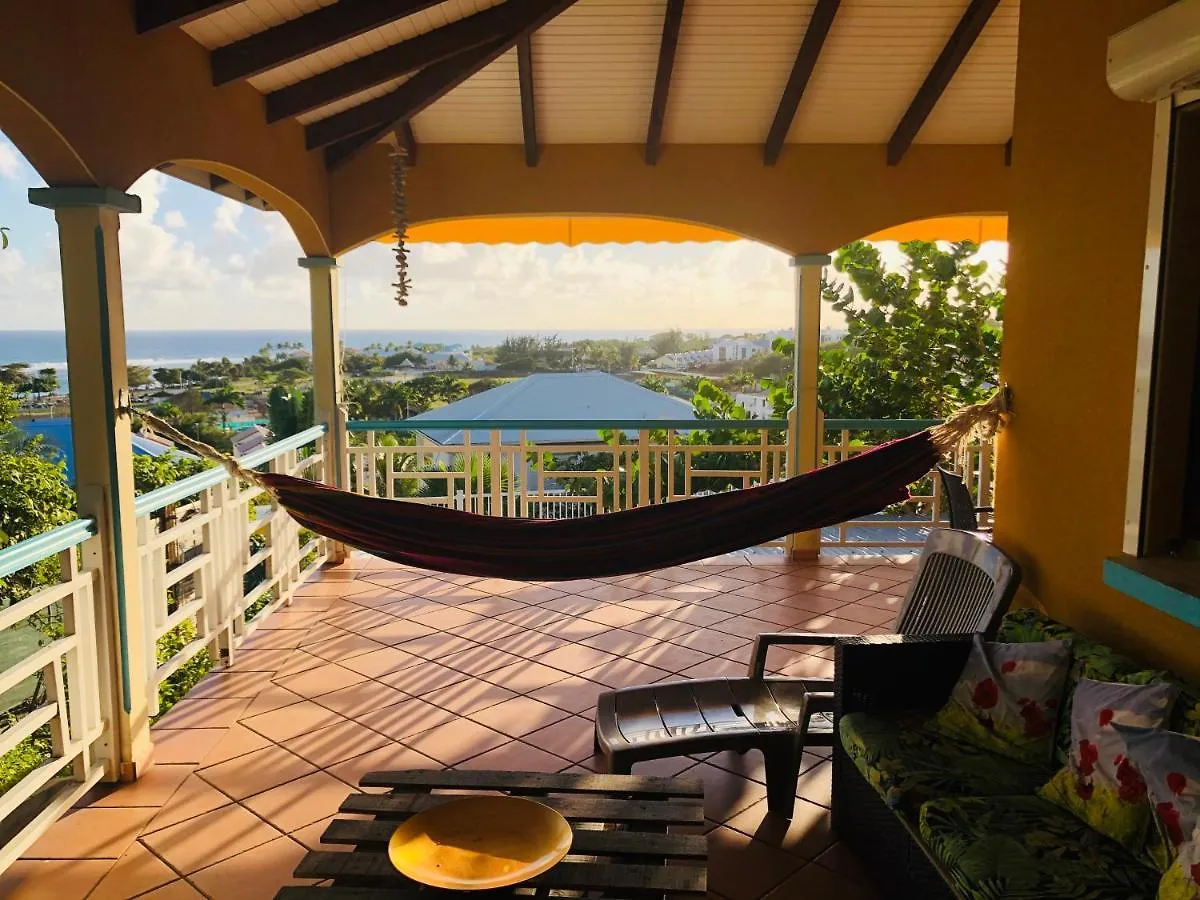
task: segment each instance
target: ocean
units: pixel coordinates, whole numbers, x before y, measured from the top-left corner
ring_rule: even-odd
[[[129,331],[125,338],[128,364],[155,367],[185,367],[203,359],[229,358],[236,361],[255,353],[266,344],[298,342],[308,348],[311,334],[306,330],[275,331],[271,330],[205,330],[201,331]],[[508,336],[531,334],[531,329],[515,329],[511,331],[491,330],[467,331],[433,330],[347,330],[342,333],[347,346],[358,349],[374,344],[435,343],[469,346],[497,346]],[[66,385],[66,345],[63,331],[0,331],[0,364],[22,362],[33,368],[55,368],[61,382]],[[664,329],[624,330],[566,330],[544,329],[539,332],[544,335],[556,334],[565,341],[588,339],[633,339],[648,336]],[[726,333],[741,334],[744,328],[706,331],[715,336]]]

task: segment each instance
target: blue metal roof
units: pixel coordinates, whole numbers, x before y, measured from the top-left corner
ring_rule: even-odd
[[[45,418],[18,420],[14,424],[29,436],[39,435],[43,437],[45,445],[57,451],[57,458],[65,463],[67,479],[74,482],[74,452],[70,417],[66,418]],[[172,454],[178,457],[197,458],[191,454],[180,451],[171,446],[135,434],[131,436],[133,454],[155,457]]]
[[[541,373],[528,376],[410,418],[409,423],[420,423],[422,432],[443,445],[462,442],[463,430],[440,430],[432,426],[439,420],[581,420],[613,419],[674,420],[695,418],[691,404],[681,399],[653,391],[604,372]],[[528,439],[539,442],[588,442],[598,440],[595,428],[527,432]],[[513,429],[501,431],[502,441],[507,444],[520,443],[520,431]],[[486,443],[487,434],[472,435],[473,442]]]

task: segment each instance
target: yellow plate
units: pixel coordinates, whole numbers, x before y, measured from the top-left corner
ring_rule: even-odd
[[[551,868],[565,857],[571,847],[572,831],[560,813],[529,799],[505,796],[476,796],[452,801],[417,814],[399,826],[389,842],[389,856],[396,869],[410,879],[433,887],[456,890],[488,890],[520,883]]]

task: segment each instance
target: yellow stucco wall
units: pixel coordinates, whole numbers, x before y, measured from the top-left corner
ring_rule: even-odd
[[[1022,5],[1009,219],[1010,255],[1002,374],[1014,388],[1016,414],[1001,440],[997,490],[996,541],[1021,559],[1028,591],[1055,617],[1140,658],[1200,678],[1200,631],[1102,585],[1103,558],[1121,552],[1133,384],[1153,133],[1153,107],[1120,101],[1110,93],[1104,81],[1107,36],[1166,4],[1153,0],[1045,0]]]
[[[692,145],[667,147],[657,166],[646,166],[641,145],[548,145],[537,168],[526,167],[519,147],[499,145],[423,145],[408,180],[410,222],[493,215],[540,214],[636,215],[671,219],[716,227],[755,239],[793,254],[824,252],[893,225],[946,214],[1004,212],[1007,207],[1008,173],[1000,146],[915,146],[899,166],[887,167],[882,145],[791,145],[775,167],[763,166],[759,145]],[[393,230],[387,151],[377,146],[332,175],[331,211],[335,251],[340,253]]]
[[[39,0],[6,10],[0,30],[0,125],[50,184],[94,183],[123,190],[147,170],[165,162],[187,160],[260,194],[285,214],[307,253],[327,253],[328,181],[321,154],[305,151],[302,127],[293,122],[265,125],[262,96],[246,83],[213,88],[207,51],[180,30],[167,28],[142,36],[135,33],[131,0]]]

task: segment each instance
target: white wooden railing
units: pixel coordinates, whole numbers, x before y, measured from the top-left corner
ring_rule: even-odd
[[[231,477],[218,468],[137,497],[139,551],[147,640],[149,682],[147,688],[152,716],[159,713],[159,685],[204,651],[214,661],[232,662],[237,648],[264,618],[280,606],[290,604],[295,589],[329,557],[325,538],[307,534],[263,489]],[[260,449],[238,461],[246,468],[266,467],[268,471],[323,480],[325,462],[320,446],[324,428],[318,427]]]
[[[0,672],[0,695],[20,694],[25,701],[15,705],[6,702],[6,727],[0,733],[0,756],[6,776],[15,779],[0,796],[0,821],[8,835],[0,850],[0,872],[19,856],[33,841],[105,774],[111,753],[112,699],[101,686],[114,683],[115,656],[108,641],[97,566],[102,554],[93,521],[80,519],[0,552],[0,578],[18,582],[23,573],[42,562],[57,567],[57,581],[0,610],[0,632],[11,636],[20,628],[41,645]]]
[[[765,420],[643,422],[636,420],[582,422],[351,422],[347,464],[351,490],[372,496],[443,506],[489,515],[554,518],[599,514],[774,481],[787,476],[786,422]],[[928,490],[919,491],[904,507],[825,529],[821,543],[828,547],[913,547],[921,545],[930,528],[946,525],[939,481],[931,476]],[[832,464],[901,434],[910,433],[933,423],[922,420],[866,420],[824,419],[820,465]],[[991,444],[973,445],[951,463],[963,471],[981,506],[992,506],[993,457]],[[543,440],[548,432],[596,428],[596,441],[559,442]],[[738,430],[744,442],[694,443],[696,433]],[[440,445],[420,432],[420,427],[433,434],[456,434],[457,441]]]
[[[96,782],[119,774],[112,750],[113,724],[121,698],[109,695],[114,684],[133,694],[143,690],[152,715],[158,714],[160,685],[204,652],[213,664],[230,663],[244,639],[274,610],[291,602],[296,587],[328,558],[328,541],[306,533],[263,491],[216,468],[135,498],[141,573],[119,573],[126,580],[140,576],[144,609],[147,682],[130,685],[128,660],[108,636],[118,631],[106,617],[119,606],[103,595],[101,544],[93,520],[79,520],[0,551],[0,577],[10,590],[37,566],[57,566],[57,580],[0,610],[0,636],[10,637],[21,628],[33,649],[0,671],[0,697],[7,695],[0,733],[0,773],[11,777],[0,789],[0,873]],[[267,446],[239,460],[242,466],[323,479],[324,425]]]

